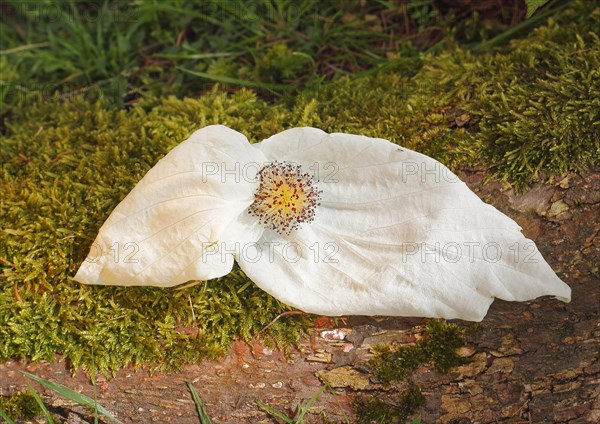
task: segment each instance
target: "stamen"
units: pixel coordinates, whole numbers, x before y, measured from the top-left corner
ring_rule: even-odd
[[[311,177],[308,173],[302,173],[301,166],[284,162],[274,162],[265,166],[258,172],[259,184],[253,204],[249,207],[248,212],[258,217],[261,222],[265,227],[276,231],[281,234],[289,234],[293,230],[300,228],[300,224],[313,221],[316,207],[319,203],[321,191],[317,190]]]

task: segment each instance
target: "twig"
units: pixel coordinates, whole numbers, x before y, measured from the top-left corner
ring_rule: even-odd
[[[181,290],[195,286],[203,282],[202,280],[195,280],[188,282],[174,288],[172,289],[177,291]]]
[[[23,300],[20,295],[18,291],[18,287],[17,282],[14,282],[14,287],[13,285],[14,293],[14,294],[16,298],[19,302],[23,302]]]
[[[259,331],[254,337],[255,338],[256,338],[262,333],[274,324],[276,321],[285,316],[302,315],[308,315],[308,313],[301,311],[287,311],[282,313],[277,316],[268,324]]]
[[[14,269],[16,269],[16,266],[11,262],[1,257],[0,258],[0,262],[2,262],[6,264],[11,266]]]
[[[18,53],[22,51],[24,51],[49,46],[49,42],[44,42],[42,43],[35,43],[31,44],[23,45],[10,49],[0,51],[0,55],[6,55]]]
[[[191,311],[192,315],[193,321],[196,322],[196,319],[193,306],[191,295],[188,292],[188,297]]]
[[[18,286],[17,282],[14,282],[13,289],[15,297],[19,302],[23,302],[23,300],[18,291]],[[16,269],[16,266],[11,262],[1,257],[0,258],[0,262],[1,262],[12,267],[14,269]]]

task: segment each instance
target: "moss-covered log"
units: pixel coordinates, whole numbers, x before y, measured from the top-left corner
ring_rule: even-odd
[[[236,337],[251,338],[286,308],[257,288],[240,272],[181,291],[146,288],[84,287],[70,280],[86,253],[98,229],[114,207],[157,160],[197,128],[214,123],[229,125],[256,141],[293,126],[314,125],[330,132],[341,131],[385,138],[435,157],[456,170],[473,165],[491,169],[490,177],[505,179],[520,188],[537,179],[599,164],[600,82],[600,10],[594,2],[578,1],[559,18],[500,51],[477,55],[451,45],[439,54],[423,54],[411,64],[404,60],[370,75],[342,78],[294,98],[269,104],[248,90],[225,92],[216,87],[199,98],[150,98],[125,111],[106,107],[102,100],[54,98],[12,109],[4,119],[5,129],[1,141],[0,265],[2,269],[0,299],[0,358],[51,359],[58,352],[75,367],[90,367],[93,359],[100,370],[114,370],[131,363],[170,368],[223,352]],[[270,338],[281,345],[294,341],[304,326],[304,318],[284,317],[269,328]]]

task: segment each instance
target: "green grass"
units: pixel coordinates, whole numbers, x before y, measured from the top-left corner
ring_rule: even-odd
[[[7,424],[13,424],[15,419],[29,419],[44,416],[48,424],[53,424],[56,422],[38,392],[29,385],[29,392],[18,392],[8,397],[0,396],[0,417],[4,419]],[[94,423],[98,424],[99,420],[99,415],[106,417],[111,422],[122,424],[113,414],[97,403],[95,392],[95,378],[92,379],[94,386],[94,399],[73,390],[61,384],[56,383],[35,375],[21,371],[25,376],[41,385],[41,386],[57,395],[88,408],[94,412]],[[198,412],[200,424],[210,424],[211,422],[204,405],[195,388],[191,382],[186,382]]]
[[[23,371],[21,371],[22,374],[40,384],[45,388],[61,396],[88,408],[94,411],[95,421],[97,424],[98,420],[98,414],[101,414],[117,424],[122,424],[122,422],[114,417],[110,412],[100,405],[98,404],[96,400],[73,390],[63,385],[56,383]],[[31,389],[40,407],[49,421],[52,420],[50,414],[44,405],[40,397],[35,390]]]
[[[48,424],[52,424],[56,422],[38,392],[29,385],[29,392],[18,392],[8,397],[0,396],[0,417],[4,419],[7,424],[12,424],[14,419],[29,419],[44,416]],[[21,371],[28,378],[38,383],[43,387],[57,395],[88,408],[94,412],[94,424],[99,423],[99,413],[111,422],[122,424],[113,414],[97,403],[95,393],[93,399],[61,384],[55,383],[41,377]],[[298,403],[297,411],[293,419],[283,413],[259,401],[256,403],[270,415],[291,424],[304,424],[304,417],[309,411],[312,405],[321,395],[328,386],[324,386],[307,401]],[[186,383],[196,407],[200,424],[212,424],[204,404],[192,382]],[[95,377],[93,381],[95,388]]]
[[[306,403],[302,402],[298,403],[295,414],[293,418],[288,416],[284,413],[262,402],[257,401],[258,406],[265,411],[274,418],[278,418],[287,424],[304,424],[304,417],[309,411],[312,405],[323,393],[327,386],[322,386]]]
[[[56,424],[56,423],[53,418],[53,417],[47,408],[37,391],[34,389],[29,385],[28,384],[29,390],[30,392],[33,397],[38,405],[43,415],[46,420],[47,424]]]
[[[402,4],[381,0],[363,3],[332,0],[325,2],[314,0],[261,0],[249,3],[242,0],[200,2],[188,0],[139,0],[134,2],[45,0],[34,2],[3,2],[3,19],[0,24],[0,67],[3,77],[0,104],[4,111],[24,99],[29,102],[58,92],[67,97],[83,92],[89,97],[104,95],[111,105],[119,108],[148,96],[161,95],[193,96],[203,92],[217,80],[231,87],[250,86],[262,89],[264,95],[293,95],[306,87],[319,87],[322,81],[398,61],[416,59],[419,50],[436,49],[452,39],[476,48],[505,33],[508,25],[523,19],[525,14],[523,8],[505,10],[499,7],[492,19],[482,20],[472,9],[465,19],[464,11],[440,11],[424,0],[411,0]],[[533,18],[522,22],[519,29],[526,30],[542,22],[539,11]],[[556,13],[551,7],[543,13]]]
[[[236,21],[235,14],[215,22],[202,15],[184,15],[185,1],[168,7],[162,2],[140,1],[132,13],[139,13],[138,25],[96,21],[93,34],[71,49],[63,35],[78,28],[63,27],[55,20],[36,25],[23,19],[2,23],[2,50],[21,49],[1,55],[0,62],[6,81],[33,84],[45,76],[61,93],[70,82],[80,89],[90,83],[105,87],[115,83],[113,94],[96,99],[87,91],[78,96],[45,95],[39,100],[7,98],[1,128],[0,223],[0,358],[54,359],[57,353],[73,367],[109,371],[131,364],[167,370],[223,353],[235,338],[250,339],[288,308],[258,289],[238,268],[228,276],[180,291],[152,288],[96,287],[79,285],[71,280],[104,220],[153,164],[194,130],[212,123],[226,124],[257,141],[290,127],[306,125],[385,138],[437,158],[454,169],[476,163],[491,169],[492,175],[522,187],[537,179],[600,164],[599,123],[600,10],[593,2],[577,1],[524,38],[514,39],[501,50],[474,53],[471,47],[450,38],[438,49],[424,53],[414,47],[381,63],[352,53],[353,46],[340,44],[339,51],[321,57],[315,41],[296,37],[294,31],[308,31],[309,18],[298,19],[290,26],[276,23],[287,2],[273,3],[274,13],[268,21]],[[325,8],[331,19],[311,21],[325,47],[341,43],[342,34],[368,22],[366,17],[339,26],[335,23],[353,10]],[[309,317],[284,317],[261,334],[271,343],[289,347],[309,324]],[[183,21],[198,29],[202,22],[216,34],[175,44],[177,28]],[[364,72],[328,80],[323,64],[339,61],[340,73],[364,68]],[[141,65],[145,48],[154,54],[173,55],[165,65]],[[145,31],[141,39],[128,38],[129,47],[119,47],[119,31]],[[385,55],[376,38],[366,37],[355,44],[375,42],[374,55]],[[82,15],[90,5],[72,8],[65,3],[62,7]],[[183,98],[162,95],[181,89],[190,96]],[[53,28],[57,38],[49,42],[46,30]],[[79,63],[84,44],[91,53]],[[194,87],[199,79],[212,86]],[[93,10],[111,10],[113,3]],[[349,54],[357,63],[343,62]],[[22,25],[20,33],[10,25]]]
[[[39,394],[33,387],[29,386],[28,392],[16,392],[9,396],[4,396],[0,397],[0,416],[9,424],[13,423],[13,420],[30,419],[43,416],[48,424],[55,424],[56,422],[53,416]],[[36,382],[46,389],[60,396],[90,409],[94,414],[94,423],[99,424],[98,416],[100,414],[107,418],[113,423],[122,424],[120,420],[116,419],[113,415],[102,406],[98,404],[96,400],[75,391],[65,386],[45,379],[23,371],[20,371],[23,375]]]
[[[192,382],[186,382],[191,394],[197,410],[199,418],[201,424],[211,424],[211,421],[204,404],[196,390]]]

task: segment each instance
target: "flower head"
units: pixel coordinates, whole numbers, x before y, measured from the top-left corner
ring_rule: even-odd
[[[242,134],[223,126],[214,125],[198,130],[159,161],[108,217],[74,279],[85,284],[174,286],[189,281],[221,277],[231,271],[234,259],[256,284],[283,302],[309,312],[327,315],[361,314],[458,318],[481,321],[495,297],[513,301],[523,301],[550,294],[564,301],[570,301],[570,288],[560,280],[541,256],[533,242],[525,238],[516,222],[481,200],[450,171],[436,160],[381,139],[339,133],[329,134],[314,128],[293,128],[251,145]]]
[[[318,204],[320,191],[316,187],[312,177],[307,173],[303,173],[301,166],[288,163],[275,162],[266,165],[258,172],[259,184],[255,195],[255,199],[248,209],[248,213],[257,216],[263,225],[282,234],[289,235],[292,230],[297,230],[302,223],[311,222],[314,218],[315,209]]]

